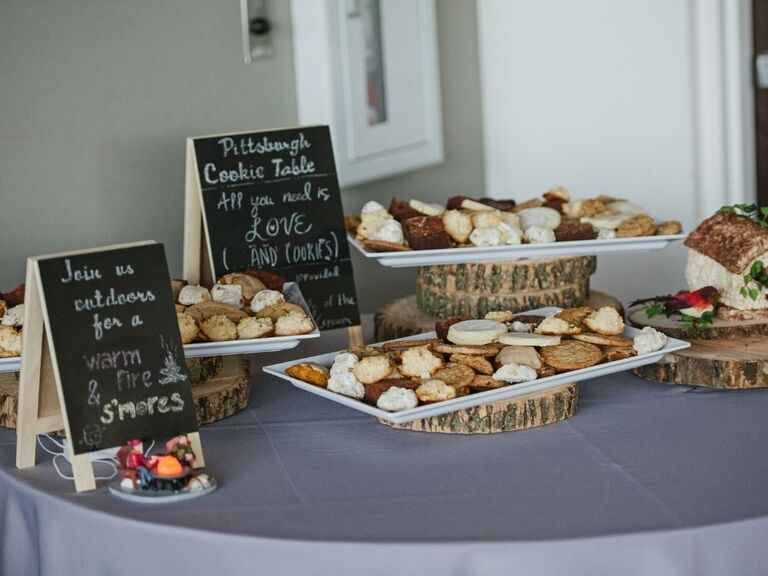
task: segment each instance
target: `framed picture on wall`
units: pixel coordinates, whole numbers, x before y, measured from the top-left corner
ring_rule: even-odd
[[[298,116],[300,124],[328,124],[331,128],[340,185],[347,186],[443,162],[442,121],[440,107],[439,78],[434,0],[292,0],[292,18]]]

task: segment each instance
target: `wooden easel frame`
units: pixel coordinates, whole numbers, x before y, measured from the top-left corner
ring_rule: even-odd
[[[209,229],[205,212],[203,208],[202,188],[197,167],[197,160],[194,142],[197,138],[186,138],[185,208],[184,216],[183,277],[192,284],[202,284],[206,286],[213,286],[216,277],[213,265],[213,257],[209,241]],[[364,342],[363,330],[361,325],[354,325],[346,328],[348,341],[350,346],[362,346]],[[258,131],[248,131],[239,134],[252,134]],[[198,137],[203,138],[217,137],[213,135]]]
[[[90,454],[75,454],[55,349],[50,330],[50,323],[41,281],[38,261],[43,260],[155,244],[154,240],[27,258],[24,329],[22,333],[22,352],[18,405],[16,466],[21,469],[32,467],[36,462],[37,435],[64,430],[67,441],[68,457],[71,463],[76,490],[80,492],[95,489],[96,485]],[[205,466],[199,432],[187,433],[196,457],[195,468]]]

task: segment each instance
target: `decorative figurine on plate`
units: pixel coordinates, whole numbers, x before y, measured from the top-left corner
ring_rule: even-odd
[[[193,468],[195,457],[188,437],[184,435],[170,439],[165,446],[166,452],[162,454],[145,455],[142,442],[138,440],[131,440],[117,452],[118,468],[123,477],[119,482],[112,483],[108,489],[117,496],[128,500],[152,503],[161,503],[194,498],[211,492],[217,488],[216,480],[207,474],[195,472]]]

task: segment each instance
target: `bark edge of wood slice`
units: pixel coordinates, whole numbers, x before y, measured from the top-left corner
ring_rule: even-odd
[[[219,370],[215,376],[192,383],[192,395],[199,426],[209,424],[231,416],[247,408],[250,397],[250,365],[247,356],[224,356]]]
[[[418,420],[404,424],[395,424],[375,418],[376,421],[394,429],[421,432],[455,434],[489,434],[524,430],[562,421],[574,415],[578,408],[578,383],[569,383],[544,392],[536,392],[522,397],[498,401],[433,417]]]

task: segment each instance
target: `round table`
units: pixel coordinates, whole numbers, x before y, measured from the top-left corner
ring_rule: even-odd
[[[103,481],[96,492],[76,494],[72,483],[59,478],[43,452],[36,467],[21,471],[14,468],[15,437],[12,431],[0,430],[0,573],[14,575],[258,574],[403,575],[415,574],[492,575],[513,574],[731,575],[768,573],[768,390],[726,391],[669,386],[642,381],[627,373],[582,383],[579,413],[567,421],[526,431],[490,435],[462,436],[400,431],[375,423],[371,418],[263,375],[258,366],[342,347],[341,333],[288,352],[254,357],[254,385],[250,409],[201,430],[208,470],[220,480],[220,490],[201,499],[161,506],[136,506],[108,495]]]

